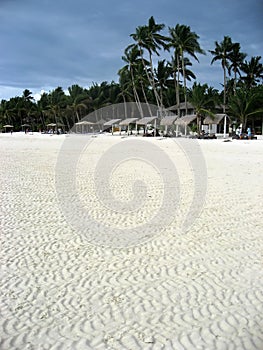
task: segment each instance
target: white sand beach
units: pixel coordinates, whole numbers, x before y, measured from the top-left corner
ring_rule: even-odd
[[[263,140],[234,140],[228,143],[221,140],[189,140],[191,150],[198,147],[204,159],[200,159],[199,178],[195,179],[195,166],[190,164],[185,152],[172,139],[144,138],[154,152],[159,149],[166,153],[176,169],[181,185],[177,211],[171,220],[172,208],[159,211],[165,186],[171,186],[167,196],[172,202],[173,188],[169,181],[169,164],[162,167],[168,175],[163,185],[159,169],[142,160],[130,158],[115,169],[108,189],[101,183],[96,168],[100,158],[116,146],[125,153],[125,145],[136,137],[127,138],[100,135],[87,143],[76,164],[75,194],[70,190],[69,179],[64,182],[63,171],[69,173],[67,159],[61,161],[60,150],[68,139],[83,139],[89,136],[74,136],[13,133],[0,135],[0,188],[1,194],[0,215],[1,229],[0,346],[1,350],[24,349],[54,349],[175,350],[232,350],[263,350]],[[149,185],[144,193],[144,206],[137,210],[119,210],[111,200],[110,193],[122,203],[134,200],[133,205],[137,205],[132,184],[136,179]],[[68,200],[68,216],[74,216],[81,232],[71,224],[61,208],[62,197]],[[92,223],[85,237],[85,213],[77,213],[80,201]],[[185,227],[184,220],[192,202],[195,206],[191,225]],[[109,228],[102,234],[96,230],[96,222]],[[155,214],[160,217],[160,226],[151,224]],[[94,183],[94,178],[101,187],[99,194]],[[167,216],[167,227],[162,221],[162,214]],[[122,241],[121,232],[131,232]],[[73,154],[78,152],[78,148],[67,151]],[[137,233],[131,234],[136,226],[140,227]],[[62,165],[57,167],[58,156]],[[205,159],[205,170],[201,163]]]

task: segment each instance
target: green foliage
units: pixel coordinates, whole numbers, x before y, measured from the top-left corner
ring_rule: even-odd
[[[244,85],[244,86],[236,91],[236,94],[231,97],[229,103],[229,114],[232,118],[237,120],[243,124],[243,128],[245,128],[247,123],[248,118],[255,116],[259,114],[263,114],[263,90],[262,86],[249,89]]]
[[[251,57],[250,60],[245,60],[246,54],[241,52],[240,43],[233,43],[229,36],[225,36],[222,42],[215,42],[215,50],[209,50],[213,57],[211,62],[220,61],[224,71],[224,89],[222,93],[206,85],[196,83],[196,75],[191,69],[193,59],[198,61],[198,54],[205,54],[199,43],[199,37],[189,26],[182,24],[177,24],[173,27],[168,27],[168,36],[162,35],[166,25],[157,23],[152,15],[146,24],[135,28],[135,32],[129,36],[135,41],[125,49],[122,58],[124,65],[118,72],[118,82],[111,82],[93,83],[88,89],[75,84],[68,88],[67,95],[60,86],[47,93],[43,93],[38,101],[34,101],[31,90],[25,89],[21,96],[12,97],[8,100],[2,100],[0,104],[0,128],[6,124],[14,125],[14,130],[21,130],[21,125],[28,123],[32,129],[45,128],[48,123],[61,122],[69,128],[76,122],[91,112],[107,105],[128,101],[155,103],[162,108],[177,104],[184,100],[187,106],[187,99],[191,102],[200,118],[205,114],[215,112],[215,106],[223,104],[224,108],[229,107],[229,112],[233,117],[245,123],[247,119],[259,113],[262,109],[262,92],[263,66],[261,62],[261,56]],[[172,56],[170,61],[163,57],[165,51],[170,51]],[[187,88],[188,81],[193,81],[194,83],[191,89]]]

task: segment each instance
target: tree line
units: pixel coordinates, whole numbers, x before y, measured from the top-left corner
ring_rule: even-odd
[[[174,27],[168,27],[168,35],[162,35],[165,25],[156,23],[154,17],[150,17],[146,25],[138,26],[130,36],[132,43],[125,49],[122,57],[123,65],[118,72],[118,82],[110,82],[94,83],[88,89],[75,84],[68,88],[67,95],[60,86],[47,93],[43,93],[38,101],[35,101],[30,90],[24,89],[22,96],[13,97],[8,100],[2,100],[0,104],[0,128],[6,124],[14,125],[15,130],[20,130],[22,124],[28,124],[35,129],[45,129],[48,123],[62,123],[69,129],[84,116],[107,105],[125,102],[136,102],[139,108],[140,103],[148,103],[157,105],[160,111],[176,104],[179,113],[179,107],[183,102],[187,115],[188,101],[192,104],[199,116],[211,113],[219,109],[245,125],[248,119],[255,115],[262,114],[263,88],[262,82],[263,76],[263,68],[260,55],[247,59],[247,54],[241,51],[240,44],[232,41],[231,37],[225,35],[221,42],[215,41],[214,48],[208,51],[212,58],[211,65],[218,61],[222,64],[223,89],[220,91],[206,84],[197,83],[196,75],[192,70],[192,60],[199,62],[198,55],[207,54],[202,48],[199,42],[199,37],[188,25],[178,24]],[[171,55],[170,60],[162,57],[167,57],[167,53]],[[191,87],[186,86],[189,81],[193,83]]]

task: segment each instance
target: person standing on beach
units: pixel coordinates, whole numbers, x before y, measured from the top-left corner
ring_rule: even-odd
[[[249,127],[248,126],[247,131],[248,139],[251,139],[251,128]]]
[[[243,130],[239,127],[237,127],[236,132],[237,137],[240,138],[241,136],[241,130]]]

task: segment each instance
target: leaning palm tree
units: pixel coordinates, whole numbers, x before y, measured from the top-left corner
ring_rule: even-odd
[[[158,94],[155,84],[154,76],[153,59],[153,54],[160,55],[159,50],[166,47],[167,38],[159,33],[162,31],[165,26],[164,24],[157,24],[152,16],[148,21],[148,25],[141,26],[137,27],[135,33],[130,35],[136,42],[139,48],[143,62],[146,63],[143,59],[143,48],[149,53],[150,73],[145,65],[145,71],[150,84],[153,90],[158,108],[161,103],[160,97]]]
[[[190,26],[182,25],[178,24],[173,28],[169,27],[169,32],[170,36],[169,43],[169,47],[174,49],[174,59],[177,63],[177,78],[178,80],[177,89],[179,89],[179,82],[180,62],[182,63],[182,67],[184,87],[184,94],[186,113],[187,115],[187,98],[186,79],[185,64],[184,55],[187,54],[194,58],[194,59],[198,61],[198,59],[196,55],[197,53],[201,54],[205,54],[204,50],[201,47],[198,41],[199,37],[195,32],[191,31]]]
[[[223,107],[223,111],[225,114],[226,108],[226,71],[229,66],[230,59],[234,44],[232,43],[232,39],[228,36],[224,36],[224,38],[222,42],[221,43],[215,42],[215,50],[209,50],[210,53],[214,56],[211,62],[212,65],[215,61],[220,60],[223,69],[224,77],[224,86]]]
[[[130,45],[125,49],[124,54],[121,59],[127,64],[122,68],[120,69],[118,73],[120,77],[124,75],[125,74],[130,76],[131,78],[131,83],[133,91],[135,101],[140,112],[142,114],[141,104],[140,99],[138,92],[138,88],[136,84],[136,77],[135,79],[136,71],[137,67],[141,64],[141,52],[138,48],[138,47],[133,45],[133,46]],[[148,64],[144,62],[145,65]]]
[[[131,76],[127,66],[124,67],[118,71],[119,79],[118,84],[119,82],[120,90],[120,96],[121,96],[124,103],[124,104],[129,101],[130,102],[134,101],[133,88],[131,80]]]

